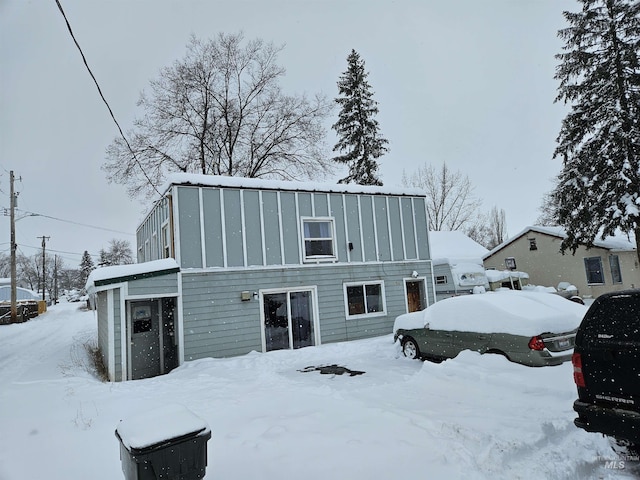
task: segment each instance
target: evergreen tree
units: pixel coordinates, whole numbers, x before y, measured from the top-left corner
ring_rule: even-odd
[[[377,176],[378,165],[376,160],[389,150],[386,146],[389,142],[379,134],[379,125],[375,117],[378,112],[378,104],[373,98],[373,93],[370,85],[367,81],[368,74],[365,70],[365,64],[356,51],[352,50],[347,58],[348,68],[340,77],[338,83],[339,97],[334,100],[341,106],[338,120],[332,127],[337,133],[339,140],[332,150],[345,153],[333,158],[335,162],[349,165],[349,175],[338,182],[341,183],[355,183],[363,185],[382,185],[381,181]]]
[[[640,3],[632,0],[578,0],[583,6],[578,13],[564,12],[564,16],[570,26],[559,31],[559,35],[564,41],[563,53],[556,56],[560,61],[555,78],[560,81],[559,92],[556,101],[563,101],[572,107],[562,123],[554,156],[563,159],[563,168],[558,177],[558,185],[552,192],[558,224],[566,228],[567,237],[562,244],[562,251],[569,249],[574,253],[579,245],[592,246],[596,237],[605,238],[618,231],[635,233],[636,243],[640,242]]]
[[[94,263],[89,253],[85,250],[82,257],[80,265],[80,279],[79,277],[81,287],[84,287],[89,276],[92,270],[95,268]]]

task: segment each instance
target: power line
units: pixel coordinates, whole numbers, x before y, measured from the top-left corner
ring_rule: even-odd
[[[129,232],[125,232],[106,228],[98,226],[86,224],[79,222],[59,218],[43,214],[36,213],[19,209],[15,209],[26,214],[33,216],[37,216],[54,220],[72,224],[80,226],[102,230],[125,235],[135,236],[136,235]]]
[[[85,56],[77,40],[76,39],[70,24],[59,0],[56,0],[56,4],[64,19],[68,30],[83,60],[85,66],[96,86],[100,96],[107,108],[118,130],[133,158],[136,163],[149,183],[158,195],[162,195],[161,194],[149,177],[139,161],[137,157],[119,124],[109,104],[103,94],[98,82],[89,66]]]

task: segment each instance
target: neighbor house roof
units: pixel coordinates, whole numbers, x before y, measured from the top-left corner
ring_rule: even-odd
[[[482,259],[485,259],[527,234],[531,232],[544,234],[563,239],[567,238],[566,229],[556,226],[528,226],[514,236],[508,239],[484,255]],[[636,248],[634,239],[628,237],[623,233],[610,237],[603,239],[597,237],[593,242],[595,246],[610,250],[625,251],[632,251]]]
[[[436,265],[447,263],[451,264],[464,263],[473,263],[482,265],[482,258],[488,251],[485,247],[476,242],[460,231],[429,231],[429,238],[432,262]]]

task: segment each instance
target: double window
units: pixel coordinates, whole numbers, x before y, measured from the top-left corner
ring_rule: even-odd
[[[384,285],[382,281],[377,282],[355,283],[344,284],[345,301],[347,317],[349,318],[365,316],[373,316],[386,314],[386,307],[384,297]]]
[[[302,218],[303,242],[303,249],[304,261],[334,260],[336,258],[335,249],[335,235],[334,220],[331,218]]]

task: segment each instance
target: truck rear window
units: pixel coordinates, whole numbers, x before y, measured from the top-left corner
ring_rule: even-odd
[[[585,341],[591,344],[598,343],[611,343],[635,341],[640,343],[640,295],[628,294],[621,294],[605,298],[600,301],[596,301],[585,317],[583,324],[581,325],[582,335]]]

